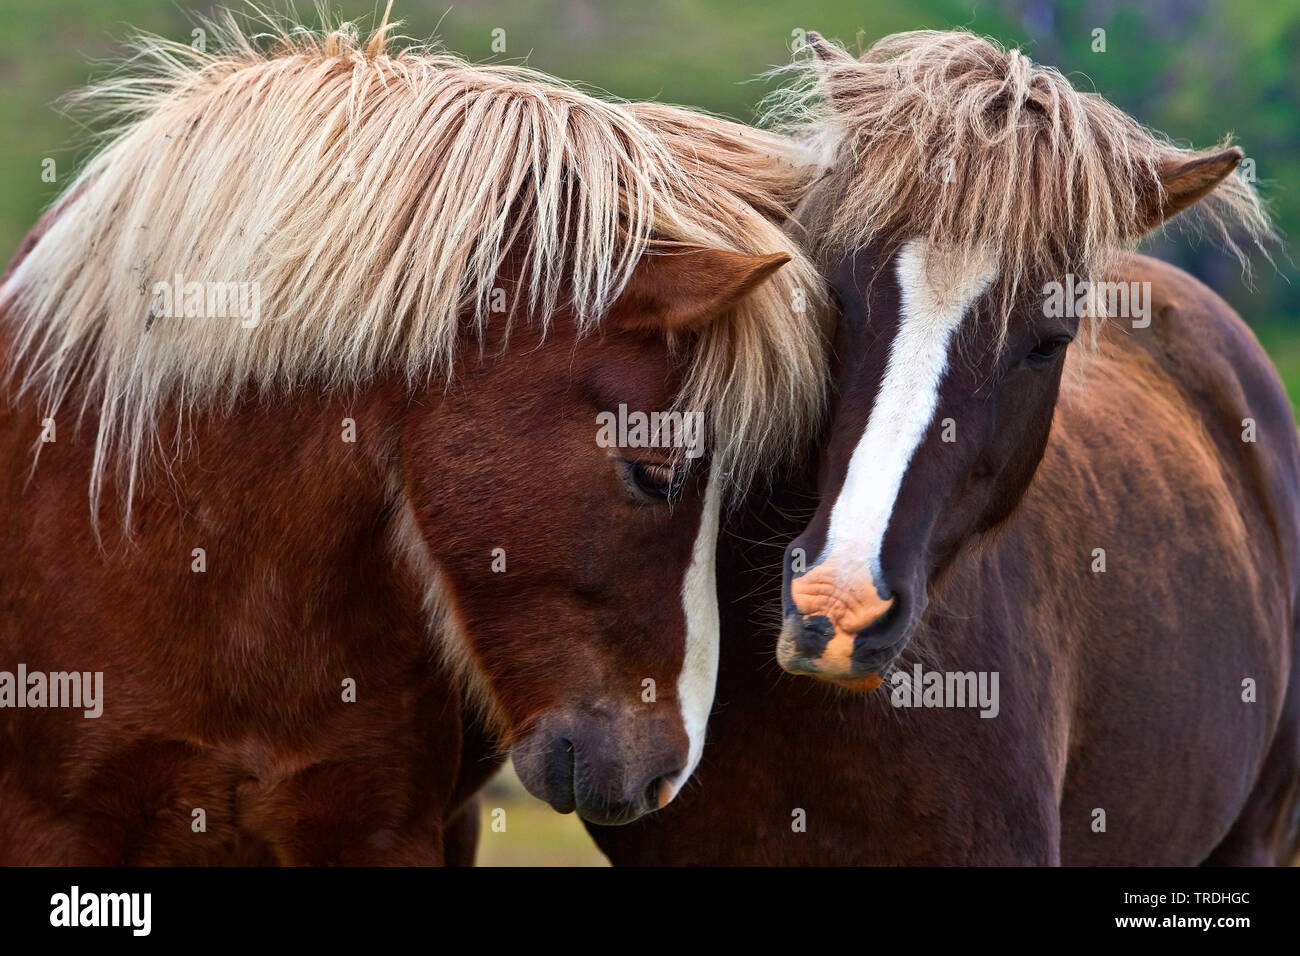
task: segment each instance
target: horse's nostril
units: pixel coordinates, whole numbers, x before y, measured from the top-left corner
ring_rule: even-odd
[[[671,792],[670,776],[664,775],[655,778],[648,784],[643,795],[644,805],[649,812],[661,808],[666,802],[666,798]]]
[[[797,645],[799,652],[810,659],[814,659],[820,656],[835,633],[835,626],[828,616],[821,615],[814,615],[802,619],[799,623],[797,634]]]

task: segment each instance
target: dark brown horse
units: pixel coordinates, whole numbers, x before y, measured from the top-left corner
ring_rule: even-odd
[[[169,44],[155,49],[162,74],[117,87],[136,120],[90,166],[24,244],[6,276],[0,308],[0,359],[10,374],[0,412],[0,863],[468,862],[477,824],[471,796],[509,751],[532,792],[594,821],[624,821],[671,801],[698,761],[713,691],[718,631],[713,551],[726,471],[735,483],[798,437],[821,404],[823,342],[812,310],[796,316],[786,304],[816,277],[767,215],[784,202],[771,154],[781,143],[684,110],[635,114],[522,70],[478,68],[418,49],[391,51],[383,29],[364,42],[345,27],[324,35],[294,33],[265,55],[238,34],[212,55]],[[702,416],[703,431],[675,426],[601,441],[601,417],[627,411]]]
[[[1059,75],[964,33],[893,36],[856,61],[814,37],[838,139],[803,217],[840,300],[838,398],[816,481],[819,502],[809,523],[788,516],[807,500],[793,487],[733,529],[721,557],[725,647],[709,744],[695,784],[665,813],[624,829],[591,828],[614,863],[1119,864],[1275,864],[1295,860],[1300,779],[1300,659],[1295,642],[1300,563],[1300,449],[1287,397],[1260,346],[1232,309],[1202,284],[1169,265],[1120,251],[1129,241],[1202,200],[1261,228],[1250,189],[1231,176],[1240,151],[1187,154],[1155,138],[1102,101],[1078,96]],[[781,588],[783,617],[764,626],[748,602]],[[1096,348],[1070,343],[1109,305]],[[830,684],[779,675],[763,658],[775,642],[783,668]],[[795,534],[779,576],[771,541]],[[1060,308],[1062,286],[1080,292]]]

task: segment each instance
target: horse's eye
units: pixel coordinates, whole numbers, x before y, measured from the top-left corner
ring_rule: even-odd
[[[654,500],[672,501],[678,496],[684,483],[686,471],[685,467],[667,463],[643,461],[624,461],[626,478],[638,493]]]
[[[1069,335],[1058,335],[1037,344],[1025,359],[1031,364],[1045,364],[1058,356],[1071,343],[1072,339]]]

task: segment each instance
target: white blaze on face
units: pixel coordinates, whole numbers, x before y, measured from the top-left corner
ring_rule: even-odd
[[[715,464],[709,475],[700,522],[690,564],[683,579],[682,602],[686,624],[686,644],[683,664],[677,687],[680,712],[689,742],[688,762],[683,771],[660,787],[659,806],[664,806],[673,799],[699,763],[703,750],[706,727],[714,699],[719,657],[720,629],[716,574],[716,546],[719,528],[722,478]]]
[[[838,567],[866,566],[878,587],[882,586],[881,547],[905,473],[934,416],[955,333],[966,314],[996,274],[996,262],[989,256],[961,251],[932,250],[925,240],[914,240],[903,246],[896,258],[896,271],[900,292],[900,315],[887,366],[865,429],[852,456],[844,482],[832,511],[823,561],[834,559]]]

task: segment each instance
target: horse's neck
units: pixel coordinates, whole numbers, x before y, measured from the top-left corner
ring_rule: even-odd
[[[356,808],[373,805],[401,838],[402,859],[433,863],[443,858],[439,823],[478,786],[491,763],[468,767],[476,738],[465,730],[461,693],[431,646],[419,589],[394,558],[390,538],[392,489],[376,447],[386,424],[368,409],[303,398],[266,405],[249,401],[230,415],[187,421],[185,452],[166,474],[156,463],[137,492],[131,538],[120,534],[118,489],[110,478],[101,511],[102,549],[95,540],[86,503],[95,423],[60,422],[57,441],[45,447],[29,482],[24,466],[0,469],[0,658],[102,673],[103,713],[85,732],[51,737],[41,755],[46,764],[76,768],[77,779],[98,781],[163,771],[186,784],[186,795],[238,828],[248,847],[264,844],[286,859],[311,860],[339,845],[360,862],[383,858],[387,841],[367,856],[377,824]],[[28,462],[37,428],[35,408],[0,406],[0,461]],[[167,853],[173,837],[153,831],[139,838],[152,854]],[[356,419],[357,442],[342,441],[344,417]]]
[[[74,622],[88,636],[132,633],[165,635],[174,668],[208,676],[212,688],[249,687],[254,675],[280,674],[278,690],[291,697],[325,694],[338,701],[345,678],[370,683],[368,694],[384,693],[412,667],[433,660],[420,589],[393,549],[393,483],[383,410],[364,398],[299,398],[268,403],[246,400],[231,414],[197,415],[187,420],[179,457],[169,462],[156,450],[140,474],[129,535],[122,531],[123,503],[119,478],[110,464],[99,514],[99,543],[86,505],[96,423],[90,414],[79,426],[74,415],[59,416],[57,441],[43,446],[35,471],[12,466],[0,486],[12,546],[0,550],[0,590],[60,596],[45,619]],[[0,458],[26,466],[39,436],[36,406],[26,398],[0,415]],[[173,424],[164,418],[160,431],[164,452],[175,450]],[[258,708],[249,705],[247,715],[251,727]]]

